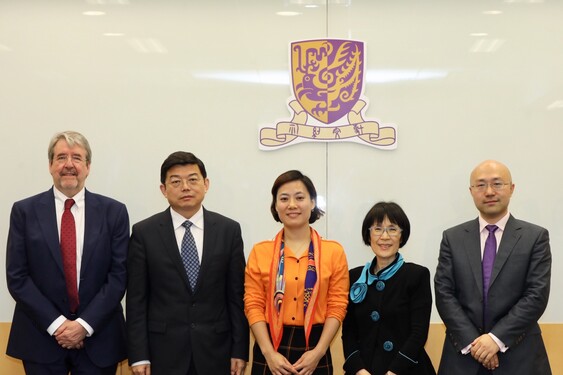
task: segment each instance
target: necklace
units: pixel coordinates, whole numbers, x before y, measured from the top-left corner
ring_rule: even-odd
[[[283,241],[286,243],[287,247],[291,249],[293,253],[297,256],[300,256],[310,243],[310,239],[306,241],[301,241],[297,242],[289,241]]]

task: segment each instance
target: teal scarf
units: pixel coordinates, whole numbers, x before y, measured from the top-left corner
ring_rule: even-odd
[[[373,260],[365,265],[358,280],[353,284],[350,290],[350,298],[353,303],[359,303],[363,301],[367,293],[367,287],[377,281],[385,281],[391,278],[401,267],[404,263],[404,259],[400,253],[397,253],[395,260],[392,264],[381,270],[375,275],[370,272]],[[379,289],[379,285],[385,285],[377,283],[378,291]],[[377,257],[373,259],[377,262]]]

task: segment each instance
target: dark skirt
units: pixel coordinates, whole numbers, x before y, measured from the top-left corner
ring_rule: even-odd
[[[296,362],[306,352],[306,344],[304,331],[304,327],[292,326],[284,326],[282,339],[279,347],[277,351],[285,357],[292,364]],[[262,353],[257,343],[255,343],[253,349],[253,360],[252,364],[251,375],[268,375],[272,374],[268,367],[267,362]],[[331,354],[329,348],[324,356],[320,360],[312,375],[333,375],[333,370]],[[309,350],[314,348],[318,342],[321,336],[323,325],[319,324],[312,327],[309,339]]]

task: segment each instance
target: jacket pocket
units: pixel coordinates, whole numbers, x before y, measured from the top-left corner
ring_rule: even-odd
[[[151,321],[149,321],[148,324],[148,330],[149,332],[158,333],[165,333],[166,331],[167,326],[165,322]]]
[[[226,322],[219,322],[221,323],[214,324],[215,331],[216,333],[220,333],[225,332],[230,330],[230,324]]]

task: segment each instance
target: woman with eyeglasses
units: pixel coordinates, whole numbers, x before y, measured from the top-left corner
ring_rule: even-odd
[[[429,269],[413,263],[407,263],[399,251],[406,243],[410,234],[410,224],[408,218],[400,206],[392,202],[379,202],[370,209],[364,219],[362,226],[362,235],[364,243],[372,248],[375,258],[364,266],[355,268],[350,271],[350,281],[352,285],[350,289],[348,311],[344,321],[342,336],[345,361],[343,365],[346,375],[419,375],[436,374],[431,362],[424,348],[428,333],[432,302]]]
[[[245,279],[245,312],[255,339],[251,375],[275,374],[324,375],[334,374],[329,345],[338,331],[346,313],[349,287],[348,268],[344,250],[339,243],[324,239],[310,226],[325,213],[317,206],[317,193],[311,180],[298,171],[292,170],[280,175],[275,181],[271,190],[272,195],[271,212],[275,220],[282,223],[283,227],[273,239],[255,244],[249,256]]]

